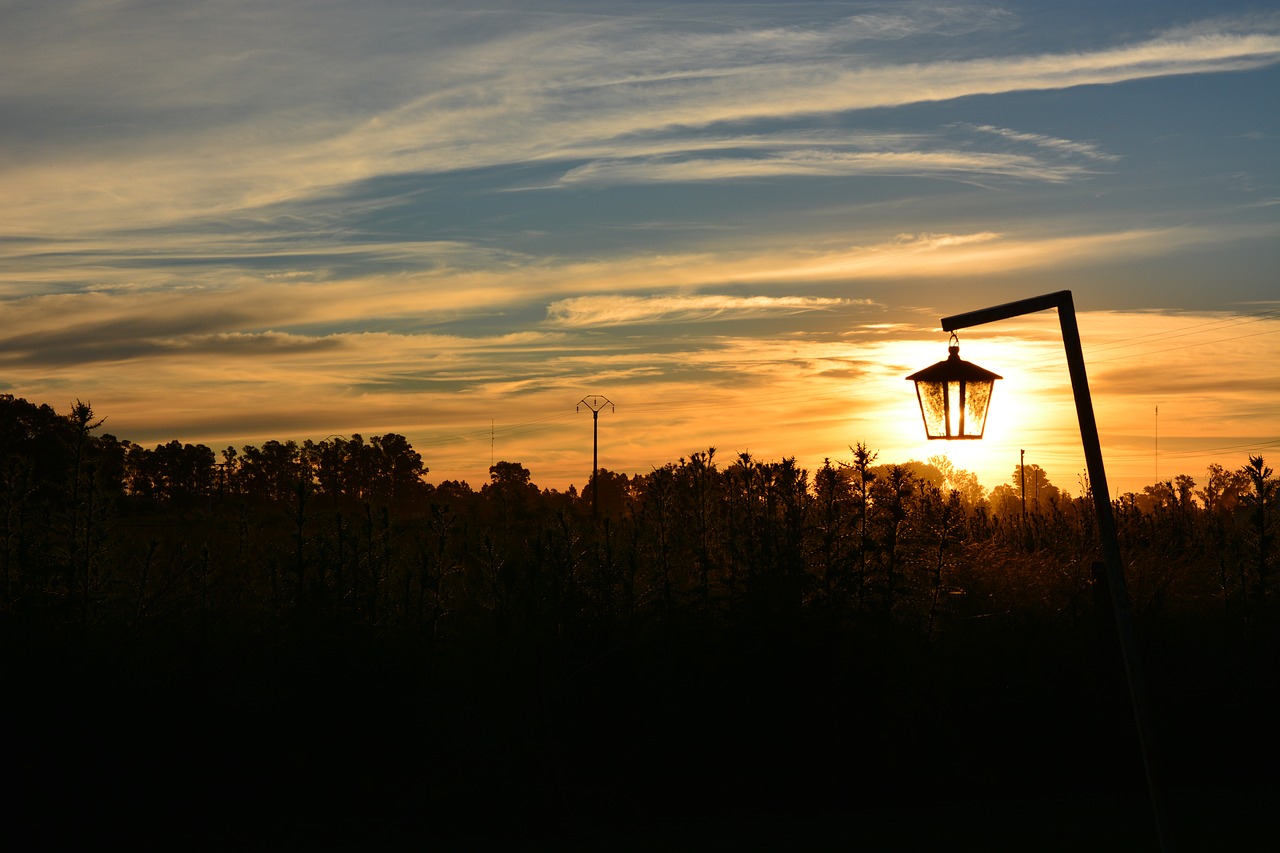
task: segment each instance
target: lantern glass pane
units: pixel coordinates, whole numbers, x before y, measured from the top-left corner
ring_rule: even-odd
[[[947,400],[949,404],[947,408],[947,427],[946,434],[948,438],[957,437],[963,435],[962,407],[964,384],[958,381],[949,381],[947,391]]]
[[[946,436],[946,393],[947,385],[943,382],[918,381],[916,385],[923,418],[928,438],[940,438]]]
[[[994,382],[990,381],[972,381],[967,383],[965,403],[964,402],[966,435],[979,438],[983,435],[986,417]]]

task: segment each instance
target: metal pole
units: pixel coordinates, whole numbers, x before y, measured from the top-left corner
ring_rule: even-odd
[[[598,485],[597,481],[598,475],[598,410],[593,410],[593,464],[591,477],[591,481],[593,493],[593,518],[598,517]]]
[[[1129,600],[1114,519],[1071,292],[1066,290],[949,317],[941,319],[942,330],[947,332],[1054,308],[1058,310],[1066,358],[1080,427],[1082,444],[1097,518],[1108,592],[1139,738],[1147,784],[1161,849],[1169,850],[1171,841],[1167,835],[1164,812],[1155,777],[1153,735],[1148,715],[1137,645],[1133,635]]]
[[[612,412],[617,410],[610,400],[601,396],[592,395],[582,399],[575,410],[580,411],[584,405],[593,413],[593,463],[591,475],[589,479],[593,494],[592,507],[593,519],[598,518],[598,415],[605,405],[610,406]]]
[[[1026,518],[1026,500],[1025,477],[1025,450],[1020,448],[1020,464],[1019,468],[1020,474],[1020,488],[1021,498],[1022,520],[1025,526]]]

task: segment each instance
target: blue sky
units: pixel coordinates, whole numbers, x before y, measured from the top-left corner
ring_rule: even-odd
[[[962,355],[1000,373],[987,440],[962,447],[925,442],[906,374],[946,356],[939,317],[1064,288],[1074,292],[1113,492],[1280,449],[1280,10],[1272,3],[1077,3],[162,2],[0,3],[0,180],[6,204],[0,211],[0,389],[63,409],[87,399],[116,435],[144,443],[181,439],[215,446],[393,431],[408,436],[438,479],[484,483],[491,460],[522,461],[544,487],[581,486],[590,470],[591,418],[574,405],[594,393],[617,404],[600,417],[600,465],[636,474],[713,445],[721,457],[844,459],[860,440],[894,462],[945,452],[991,487],[1007,479],[1021,451],[1072,492],[1083,466],[1054,316],[1025,318],[963,333]]]

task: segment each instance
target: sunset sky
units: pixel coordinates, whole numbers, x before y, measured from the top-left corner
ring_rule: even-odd
[[[960,332],[961,356],[1000,374],[984,442],[926,442],[908,374],[947,356],[940,317],[1062,289],[1073,290],[1112,494],[1187,473],[1201,481],[1208,463],[1240,467],[1252,453],[1280,459],[1280,15],[1276,2],[649,2],[614,0],[279,2],[0,2],[0,390],[64,411],[87,400],[113,435],[150,445],[177,439],[213,447],[401,432],[423,456],[433,482],[460,478],[479,488],[493,460],[520,461],[543,488],[582,487],[591,469],[592,415],[574,406],[589,394],[614,402],[599,415],[600,466],[637,474],[714,445],[718,459],[795,457],[811,470],[864,442],[887,463],[945,454],[991,487],[1009,480],[1020,453],[1076,495],[1084,467],[1056,316],[1051,312]]]

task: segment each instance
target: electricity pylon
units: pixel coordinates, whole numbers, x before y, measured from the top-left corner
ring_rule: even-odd
[[[590,481],[593,493],[593,502],[592,507],[593,519],[598,517],[598,414],[606,405],[610,407],[611,411],[616,411],[614,404],[605,397],[597,395],[590,395],[580,400],[574,411],[580,411],[585,406],[593,413],[593,464]]]

